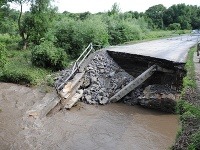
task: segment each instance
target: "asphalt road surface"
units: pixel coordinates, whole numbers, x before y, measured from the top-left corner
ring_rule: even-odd
[[[186,61],[187,54],[190,48],[191,47],[195,45],[200,38],[200,35],[183,35],[185,36],[180,36],[171,38],[156,40],[131,45],[117,46],[113,46],[106,48],[106,49],[110,51],[121,52],[127,53],[140,55],[153,57],[157,58],[164,59],[171,61],[183,63]]]

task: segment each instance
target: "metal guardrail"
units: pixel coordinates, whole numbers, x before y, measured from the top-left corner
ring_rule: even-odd
[[[90,53],[94,50],[96,49],[93,48],[93,44],[91,42],[87,47],[82,53],[79,57],[74,63],[73,68],[72,66],[72,70],[70,74],[66,80],[57,88],[57,90],[61,90],[61,89],[63,86],[65,84],[72,78],[77,71],[79,71],[79,69],[81,65],[87,57],[87,55],[88,57]]]

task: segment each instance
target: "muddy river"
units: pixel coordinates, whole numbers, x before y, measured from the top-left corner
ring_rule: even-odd
[[[103,149],[109,150],[113,149],[120,150],[159,150],[168,149],[174,142],[178,126],[178,120],[176,115],[168,114],[135,106],[128,106],[121,103],[111,104],[104,106],[99,106],[89,105],[79,102],[77,106],[73,108],[69,111],[63,110],[52,116],[46,117],[41,120],[36,120],[33,125],[26,126],[22,117],[25,112],[25,105],[32,101],[38,100],[42,98],[43,94],[36,93],[40,91],[34,90],[34,96],[31,96],[32,90],[29,88],[12,84],[0,83],[0,106],[1,110],[0,115],[0,127],[0,141],[1,149],[14,149],[12,150],[20,149],[51,150],[105,150]],[[22,103],[23,100],[27,103]],[[16,113],[17,117],[14,117]]]

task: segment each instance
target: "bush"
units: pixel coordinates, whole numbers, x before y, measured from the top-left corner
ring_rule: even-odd
[[[74,27],[73,41],[73,45],[76,45],[75,49],[81,49],[81,50],[88,46],[88,44],[92,42],[95,45],[101,45],[103,46],[108,45],[108,33],[106,24],[102,21],[101,17],[95,16],[97,17],[93,17],[86,19],[87,20],[77,22],[73,27]]]
[[[180,23],[173,23],[169,25],[168,28],[170,30],[180,30],[181,28],[181,27]]]
[[[60,48],[56,48],[53,43],[49,41],[45,41],[39,45],[35,46],[33,50],[32,51],[32,56],[31,60],[34,65],[37,66],[46,68],[50,68],[54,70],[59,70],[64,68],[67,64],[67,56],[63,49]]]
[[[0,34],[0,43],[2,43],[6,45],[19,42],[20,38],[19,36],[11,36],[8,34]]]
[[[92,42],[93,44],[102,45],[107,45],[108,43],[108,34],[106,25],[101,19],[101,18],[96,16],[95,18],[93,17],[88,18],[82,21],[81,20],[77,21],[69,19],[64,18],[61,22],[60,21],[58,26],[57,24],[55,35],[57,39],[56,44],[56,46],[60,47],[64,49],[65,49],[66,53],[73,58],[75,58],[79,56],[79,55],[82,51],[88,44]]]
[[[13,50],[8,52],[7,55],[7,62],[2,70],[1,68],[0,71],[0,81],[16,83],[23,84],[36,85],[41,84],[41,83],[45,78],[48,74],[51,74],[52,70],[48,69],[40,68],[32,65],[31,61],[31,51],[25,50],[27,51],[23,51]]]
[[[16,83],[21,84],[28,84],[35,85],[39,83],[41,79],[45,77],[47,73],[49,72],[39,68],[35,68],[34,66],[30,66],[26,64],[22,64],[25,62],[19,62],[13,61],[15,62],[8,62],[5,66],[3,70],[2,74],[0,78],[1,81],[8,82]]]
[[[74,47],[72,46],[74,46],[72,41],[73,39],[73,35],[74,31],[73,30],[73,26],[75,23],[75,21],[71,19],[65,18],[59,22],[58,23],[55,28],[56,28],[55,35],[56,39],[57,39],[55,43],[56,46],[61,48],[65,50],[65,52],[70,56],[74,56],[77,52],[73,49]]]
[[[137,20],[132,20],[134,21],[128,20],[123,20],[110,17],[107,22],[108,22],[109,39],[109,43],[112,45],[123,44],[121,43],[128,42],[133,40],[137,40],[141,39],[142,35],[142,30],[139,25],[139,21],[138,23]]]
[[[6,49],[4,44],[0,43],[0,68],[3,68],[6,63]]]
[[[29,73],[30,72],[24,69],[16,69],[12,70],[14,69],[11,70],[9,67],[3,70],[3,75],[1,76],[1,80],[7,82],[17,83],[22,84],[30,84],[34,85],[38,82],[35,79],[34,75],[32,75]]]

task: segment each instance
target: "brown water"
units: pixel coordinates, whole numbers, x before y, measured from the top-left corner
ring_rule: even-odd
[[[30,126],[24,126],[24,121],[22,121],[22,117],[25,112],[26,105],[37,100],[42,98],[43,94],[39,94],[35,89],[33,95],[30,88],[19,86],[12,84],[0,84],[0,108],[3,110],[0,113],[0,149],[17,149],[24,150],[22,149],[49,150],[97,150],[109,150],[113,149],[120,150],[159,150],[168,149],[174,142],[178,126],[177,115],[167,114],[135,106],[128,106],[124,104],[116,103],[118,104],[111,104],[104,106],[97,106],[80,103],[69,111],[65,110],[59,112],[52,116],[44,118],[41,120],[37,120]],[[24,101],[27,103],[22,103]]]

